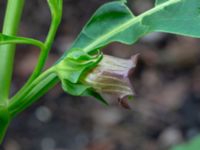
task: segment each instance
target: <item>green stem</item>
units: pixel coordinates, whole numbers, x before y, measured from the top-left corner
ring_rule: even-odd
[[[52,20],[48,34],[44,44],[44,48],[41,49],[41,52],[39,57],[38,62],[31,76],[22,88],[18,91],[16,95],[14,95],[13,99],[19,99],[20,96],[23,95],[24,91],[34,79],[38,77],[42,71],[43,68],[47,59],[49,52],[53,42],[58,28],[61,21],[62,15],[61,16],[62,12],[63,11],[59,10],[61,11],[59,15],[54,15],[56,14],[52,12],[52,10],[51,9],[52,19]]]
[[[21,37],[11,36],[4,35],[0,34],[0,45],[11,44],[24,44],[33,45],[41,49],[44,49],[44,43],[43,43],[40,41],[34,39]],[[2,35],[2,40],[1,38]]]
[[[15,51],[15,45],[13,44],[7,44],[9,45],[4,45],[0,46],[0,84],[1,82],[0,91],[0,101],[4,101],[8,99],[9,95],[11,79],[13,67],[13,63]],[[3,34],[10,35],[16,35],[16,33],[17,33],[20,20],[22,11],[23,10],[24,0],[8,0],[7,8],[3,26]]]
[[[51,22],[49,31],[46,39],[44,43],[44,47],[41,51],[38,61],[38,62],[33,72],[26,85],[25,86],[32,82],[33,80],[39,76],[43,69],[48,56],[49,52],[51,48],[56,34],[61,21],[62,15],[62,5],[63,1],[62,0],[52,1],[48,0],[48,2],[51,14],[52,20]]]
[[[15,117],[18,114],[24,110],[28,107],[33,103],[38,100],[38,98],[45,94],[46,92],[56,84],[60,81],[59,80],[56,74],[54,73],[53,68],[46,71],[39,76],[24,89],[23,93],[20,94],[17,98],[15,97],[12,98],[9,104],[8,108],[11,118]]]
[[[0,94],[0,142],[1,143],[5,134],[5,132],[9,124],[10,120],[10,118],[7,109],[8,100],[12,75],[13,67],[13,63],[15,51],[15,45],[13,44],[7,44],[9,45],[4,45],[0,46]],[[18,31],[19,23],[21,18],[21,14],[23,9],[24,4],[24,0],[8,0],[5,17],[3,27],[3,34],[12,35],[16,35],[17,31]]]
[[[60,19],[53,18],[50,28],[50,29],[45,42],[44,44],[45,46],[41,51],[38,61],[38,62],[35,68],[33,73],[30,78],[28,82],[30,83],[31,82],[38,76],[39,76],[42,71],[43,68],[47,59],[48,55],[55,37],[58,27],[60,23]]]

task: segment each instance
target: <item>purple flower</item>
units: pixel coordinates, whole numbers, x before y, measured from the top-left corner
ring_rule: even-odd
[[[125,108],[130,108],[130,107],[127,101],[129,98],[134,96],[135,94],[131,83],[132,81],[133,74],[136,67],[136,65],[138,58],[138,54],[135,55],[130,58],[132,59],[123,59],[107,55],[104,55],[102,60],[100,62],[94,69],[87,73],[84,79],[82,79],[82,82],[87,85],[91,86],[94,90],[102,95],[106,94],[107,95],[111,95],[117,98],[118,99],[118,103]]]

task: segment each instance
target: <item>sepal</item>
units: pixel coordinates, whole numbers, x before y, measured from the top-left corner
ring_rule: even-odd
[[[72,95],[77,96],[92,96],[96,98],[98,100],[105,104],[109,104],[101,97],[101,95],[96,92],[92,87],[81,82],[82,80],[82,78],[84,78],[86,73],[93,69],[102,59],[103,56],[101,52],[99,51],[98,51],[94,54],[90,54],[85,52],[81,50],[79,50],[75,49],[77,50],[72,50],[67,56],[57,63],[54,67],[54,69],[61,81],[62,87],[64,91]]]

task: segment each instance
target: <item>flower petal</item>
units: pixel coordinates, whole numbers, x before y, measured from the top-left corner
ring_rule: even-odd
[[[131,59],[123,59],[111,56],[105,55],[104,54],[103,58],[97,66],[89,72],[86,75],[82,80],[83,83],[87,85],[92,87],[95,91],[103,95],[106,94],[114,95],[118,99],[118,103],[125,108],[130,108],[127,101],[129,97],[133,97],[135,95],[133,89],[131,82],[138,58],[138,54],[133,56],[132,55]]]

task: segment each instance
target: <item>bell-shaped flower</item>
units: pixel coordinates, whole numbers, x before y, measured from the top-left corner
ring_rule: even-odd
[[[88,86],[92,87],[95,91],[101,95],[108,94],[106,95],[111,95],[117,98],[120,105],[126,108],[130,108],[127,101],[129,98],[133,97],[135,93],[134,92],[132,85],[132,80],[134,71],[136,67],[136,65],[138,58],[138,54],[135,55],[130,58],[132,59],[122,59],[120,58],[107,55],[103,55],[103,58],[98,64],[95,68],[88,72],[87,73],[85,77],[81,79],[81,82]]]

